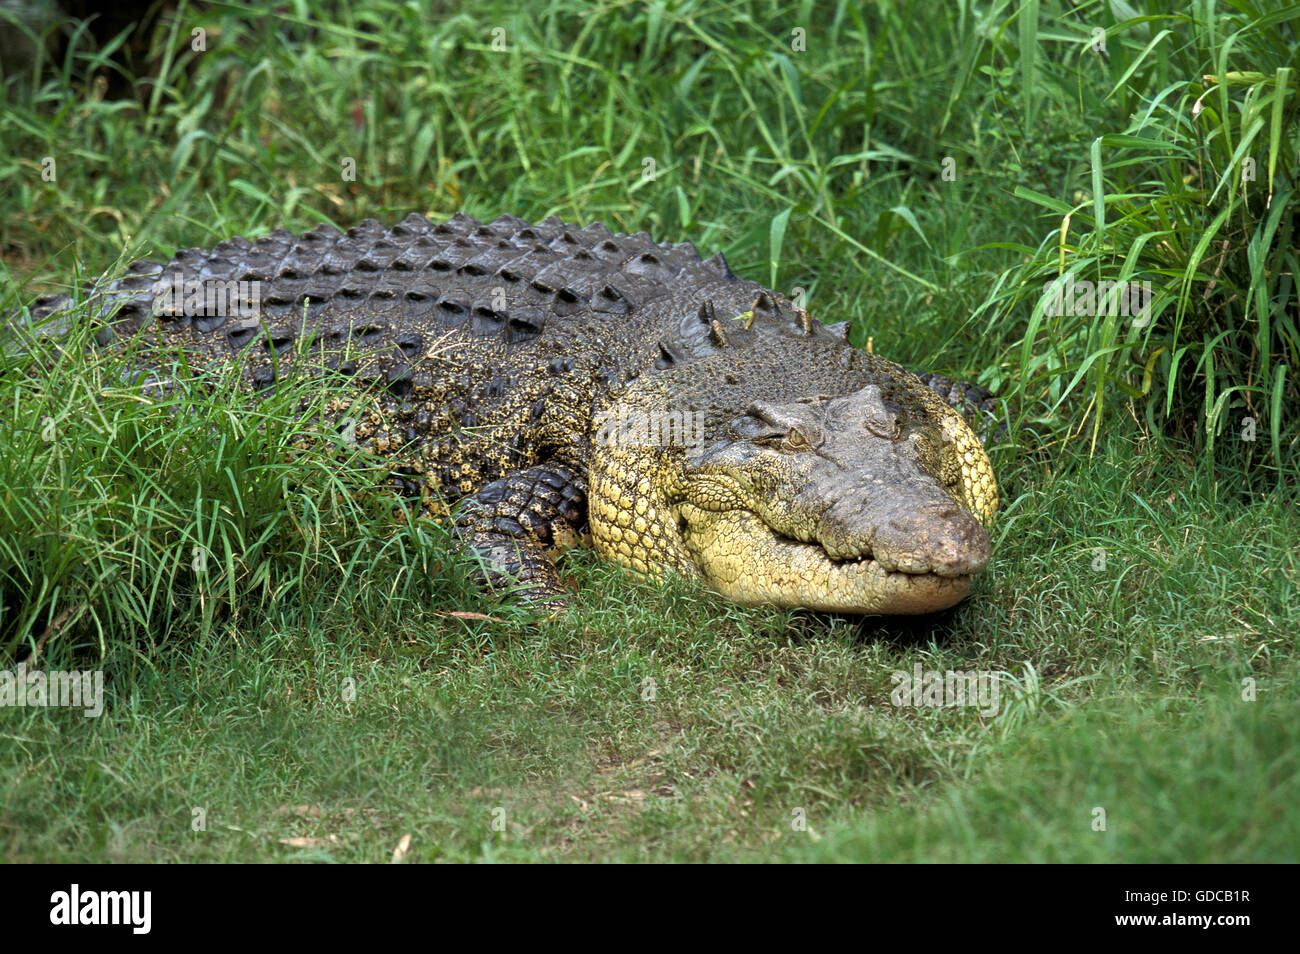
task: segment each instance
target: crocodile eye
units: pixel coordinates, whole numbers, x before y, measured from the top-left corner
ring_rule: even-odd
[[[806,445],[807,441],[803,434],[798,429],[791,429],[785,437],[785,443],[791,447],[802,447]]]
[[[891,441],[899,439],[901,433],[901,427],[898,418],[892,414],[886,413],[880,416],[869,419],[866,423],[866,429],[874,435]]]

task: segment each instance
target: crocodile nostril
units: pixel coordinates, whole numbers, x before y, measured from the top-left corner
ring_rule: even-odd
[[[941,576],[963,576],[980,572],[987,563],[990,553],[990,545],[987,533],[975,517],[954,504],[936,501],[919,505],[909,514],[892,516],[876,535],[876,553],[883,562],[909,573],[934,573]]]

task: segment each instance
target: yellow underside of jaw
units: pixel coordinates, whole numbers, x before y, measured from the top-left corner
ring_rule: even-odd
[[[961,601],[970,591],[971,577],[942,577],[932,574],[911,574],[885,570],[874,560],[831,561],[820,546],[780,538],[754,514],[741,510],[710,514],[686,505],[682,512],[691,528],[685,540],[709,585],[733,601],[746,605],[774,605],[863,614],[922,614],[946,609]]]

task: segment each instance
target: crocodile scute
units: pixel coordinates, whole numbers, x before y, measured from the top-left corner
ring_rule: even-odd
[[[369,219],[344,232],[324,224],[297,236],[285,230],[178,251],[168,263],[137,261],[120,278],[94,283],[83,292],[98,347],[137,347],[158,360],[183,352],[192,368],[237,367],[252,390],[265,391],[308,369],[349,382],[367,401],[355,437],[392,461],[392,471],[435,512],[450,513],[461,549],[475,560],[485,582],[550,606],[565,601],[554,553],[575,540],[589,540],[601,556],[646,577],[675,572],[698,578],[735,601],[871,614],[931,612],[960,602],[990,557],[987,525],[998,505],[992,468],[968,417],[988,405],[987,392],[936,374],[923,380],[898,365],[859,349],[783,295],[735,275],[720,254],[704,259],[690,243],[671,244],[549,218],[534,224],[508,214],[484,223],[462,213],[438,224],[414,213],[390,228]],[[71,299],[45,295],[11,323],[61,334]]]

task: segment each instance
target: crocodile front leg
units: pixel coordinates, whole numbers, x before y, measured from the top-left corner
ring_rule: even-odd
[[[554,462],[530,467],[496,479],[462,501],[457,509],[455,527],[460,550],[478,559],[483,583],[491,590],[515,588],[522,599],[556,608],[566,605],[564,590],[551,556],[563,539],[576,533],[585,521],[586,479],[570,466]]]
[[[968,417],[974,415],[995,415],[997,402],[992,392],[980,385],[962,380],[955,380],[945,375],[937,373],[917,374],[920,380],[935,391],[952,407]]]
[[[956,380],[939,373],[918,374],[919,379],[938,394],[950,406],[959,412],[985,445],[1006,435],[1006,428],[999,420],[997,399],[990,390],[980,385],[962,380]]]

